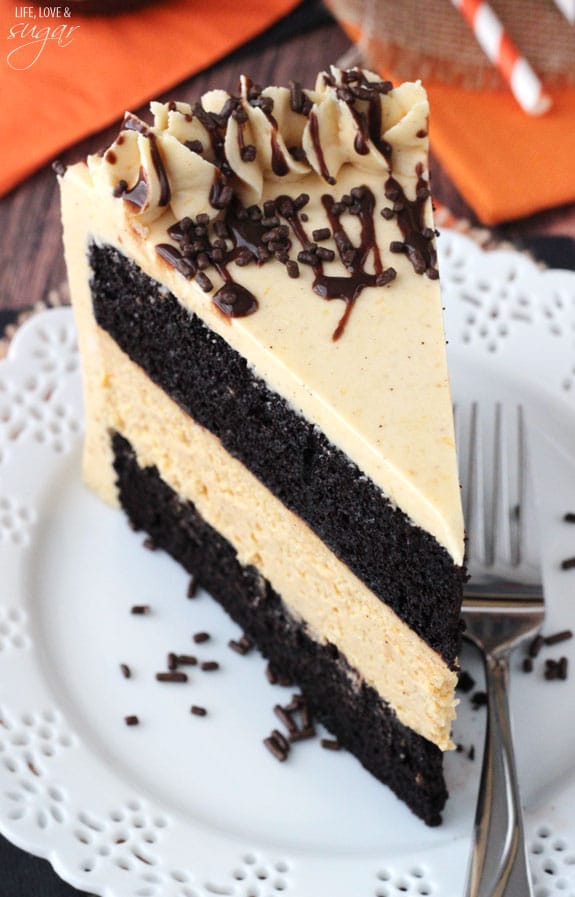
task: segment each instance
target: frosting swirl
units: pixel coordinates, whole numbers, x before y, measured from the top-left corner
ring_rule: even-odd
[[[88,157],[87,163],[95,183],[124,201],[128,212],[146,225],[162,215],[169,208],[177,220],[206,213],[213,220],[235,195],[246,205],[260,202],[265,181],[295,182],[313,172],[331,184],[336,183],[341,167],[350,163],[361,171],[391,174],[403,180],[405,192],[415,194],[415,169],[426,161],[428,102],[421,83],[405,83],[395,89],[372,72],[356,69],[344,71],[334,68],[319,75],[314,90],[305,90],[295,82],[288,87],[260,87],[242,75],[237,96],[218,89],[207,92],[194,106],[182,102],[152,103],[153,124],[148,124],[127,113],[117,139],[103,154]]]

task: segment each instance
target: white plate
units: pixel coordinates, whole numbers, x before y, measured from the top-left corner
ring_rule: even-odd
[[[483,711],[474,712],[464,696],[454,739],[477,753],[473,762],[465,752],[448,755],[446,769],[451,796],[440,829],[428,829],[348,755],[322,750],[318,739],[296,745],[287,764],[278,764],[260,743],[276,724],[272,705],[289,701],[291,690],[268,684],[261,659],[254,654],[241,658],[226,646],[239,631],[205,594],[189,602],[185,573],[165,555],[142,550],[142,536],[132,533],[120,514],[106,507],[80,485],[81,400],[71,311],[60,309],[36,316],[20,330],[0,371],[0,828],[14,843],[49,859],[61,876],[78,887],[106,897],[279,897],[398,897],[406,894],[460,897],[463,889],[483,739]],[[575,509],[575,439],[574,374],[575,274],[540,271],[517,252],[484,253],[465,237],[444,231],[440,243],[455,397],[458,405],[522,402],[527,410],[534,465],[538,476],[542,558],[550,604],[548,630],[575,626],[574,572],[559,571],[560,559],[575,554],[575,528],[562,522],[563,511]],[[568,708],[574,697],[575,682],[545,682],[540,668],[530,676],[514,670],[512,695],[520,773],[537,897],[558,893],[575,896],[575,729]],[[170,650],[219,661],[222,669],[211,673],[191,669],[189,684],[164,684],[154,681]],[[574,640],[547,652],[574,662]],[[201,629],[212,633],[211,641],[195,646],[190,636]],[[150,604],[153,613],[142,617],[129,614],[133,604]],[[192,702],[208,708],[205,719],[189,714]],[[127,728],[124,716],[137,713],[141,725]],[[464,663],[480,679],[474,658],[465,654]],[[119,663],[131,666],[133,678],[122,677]]]

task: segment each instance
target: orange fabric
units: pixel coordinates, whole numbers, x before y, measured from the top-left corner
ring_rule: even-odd
[[[490,225],[530,215],[539,211],[575,201],[575,86],[556,87],[544,86],[553,103],[551,110],[542,116],[530,116],[520,108],[509,90],[470,90],[432,80],[425,80],[431,104],[430,139],[433,150],[464,198],[484,224]],[[357,41],[360,37],[357,27],[343,23],[350,36]],[[393,72],[380,66],[382,76],[394,80]]]
[[[112,123],[127,109],[134,109],[211,64],[259,33],[297,5],[298,0],[219,0],[209,3],[193,0],[165,0],[151,4],[135,12],[115,16],[63,17],[65,5],[51,7],[62,11],[59,19],[52,16],[32,19],[24,12],[31,9],[39,16],[38,7],[16,6],[13,0],[0,0],[0,20],[5,38],[0,66],[0,94],[2,101],[0,148],[0,194],[4,193],[67,147]],[[38,38],[32,45],[34,25],[38,35],[50,35],[44,46]]]

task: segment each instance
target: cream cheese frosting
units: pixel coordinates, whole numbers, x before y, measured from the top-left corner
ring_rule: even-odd
[[[194,108],[182,103],[152,104],[153,125],[127,114],[118,139],[104,152],[68,169],[62,181],[64,214],[74,247],[66,251],[71,270],[90,240],[111,244],[129,256],[248,360],[253,370],[352,459],[415,524],[430,532],[460,565],[463,559],[463,529],[439,288],[434,259],[433,221],[427,181],[427,97],[420,83],[393,88],[370,73],[349,74],[334,69],[320,76],[313,92],[298,87],[260,89],[243,77],[238,97],[212,90]],[[218,237],[217,226],[251,206],[278,223],[260,258],[239,231]],[[230,282],[255,299],[255,306],[235,316],[232,301],[226,305]],[[204,261],[190,249],[196,228],[210,231],[212,251]],[[285,197],[303,200],[295,215],[285,214]]]

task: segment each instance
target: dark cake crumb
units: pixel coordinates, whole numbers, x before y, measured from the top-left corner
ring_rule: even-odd
[[[472,690],[475,684],[475,680],[473,678],[468,672],[463,670],[460,673],[458,678],[457,689],[461,691],[466,694]]]
[[[469,748],[468,755],[469,760],[473,761],[475,758],[475,746],[473,745]]]
[[[143,547],[147,550],[151,551],[155,551],[157,550],[157,546],[154,541],[154,540],[149,537],[148,537],[144,539],[143,543]]]
[[[566,512],[563,518],[563,521],[569,523],[575,523],[575,513],[573,512]]]
[[[528,656],[523,659],[522,666],[522,670],[527,673],[532,672],[533,668],[533,662],[532,657]]]
[[[477,710],[481,707],[486,706],[488,700],[486,691],[477,691],[471,696],[471,701],[473,709]]]

